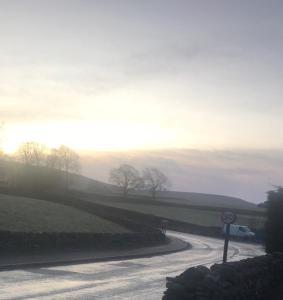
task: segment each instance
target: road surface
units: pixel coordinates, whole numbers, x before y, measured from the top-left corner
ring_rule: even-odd
[[[54,300],[59,299],[85,300],[90,299],[108,300],[115,299],[124,299],[150,300],[161,299],[163,293],[165,289],[165,280],[166,276],[172,277],[179,274],[189,267],[199,265],[204,265],[208,266],[221,261],[222,257],[223,244],[223,240],[182,233],[170,232],[169,234],[187,241],[193,245],[192,249],[172,254],[147,258],[75,265],[64,266],[0,272],[0,299],[13,299],[17,300],[26,299],[50,299]],[[236,242],[231,242],[229,247],[228,260],[238,260],[264,254],[263,248],[259,245],[248,244]]]

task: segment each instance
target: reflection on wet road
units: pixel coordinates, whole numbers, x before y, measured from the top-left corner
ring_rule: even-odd
[[[24,299],[99,299],[105,300],[112,299],[146,299],[150,300],[161,299],[165,286],[165,280],[166,276],[175,276],[191,266],[201,265],[200,264],[208,266],[214,263],[221,262],[222,256],[223,244],[222,240],[194,235],[170,232],[169,234],[178,237],[191,243],[193,247],[192,249],[172,254],[147,258],[118,261],[84,264],[55,267],[0,272],[0,299],[13,299],[17,300]],[[231,242],[228,256],[228,260],[239,260],[245,258],[264,254],[262,246],[235,242]]]

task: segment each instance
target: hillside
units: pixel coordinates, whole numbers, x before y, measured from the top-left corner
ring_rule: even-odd
[[[178,203],[183,204],[206,206],[217,207],[232,208],[248,210],[253,210],[260,211],[261,209],[256,205],[252,203],[239,198],[221,195],[200,193],[184,192],[167,191],[159,193],[159,200],[161,201]]]
[[[94,151],[82,154],[81,159],[83,174],[88,177],[107,182],[109,177],[110,170],[119,166],[120,164],[125,163],[132,165],[139,170],[149,167],[155,167],[163,171],[169,177],[172,184],[172,188],[176,191],[194,192],[208,194],[227,195],[247,200],[253,203],[259,203],[266,200],[266,192],[272,188],[272,183],[280,185],[280,181],[283,177],[283,170],[281,167],[283,159],[283,153],[282,149],[277,151],[265,150],[205,150],[183,149],[162,149],[158,150],[120,151],[107,152],[101,151]]]
[[[252,227],[261,228],[265,222],[265,218],[263,214],[265,210],[253,204],[238,198],[220,195],[169,191],[160,193],[157,200],[153,200],[146,192],[135,192],[130,195],[130,199],[126,200],[121,198],[119,189],[113,185],[88,178],[80,175],[72,174],[70,179],[70,191],[77,191],[86,193],[90,195],[90,200],[99,204],[125,209],[148,214],[153,214],[159,217],[177,220],[204,226],[221,226],[220,216],[223,209],[234,209],[238,214],[238,222]],[[47,171],[46,177],[42,177],[43,181],[38,182],[39,187],[44,187],[44,191],[51,193],[55,186],[54,192],[62,190],[62,181],[56,179],[56,185],[45,186],[44,182],[45,178],[50,178],[54,179],[56,175],[59,179],[62,174],[58,171],[49,174],[47,168],[26,168],[21,164],[13,163],[17,174],[21,174],[20,180],[21,184],[25,183],[26,178],[30,178],[29,182],[31,189],[36,179],[40,178],[38,171],[44,175]],[[99,224],[96,228],[93,228],[90,220],[87,226],[82,224],[89,218],[82,216],[75,219],[78,220],[83,219],[83,223],[79,222],[78,226],[74,224],[66,225],[69,231],[68,225],[72,228],[82,228],[75,231],[86,230],[98,230],[104,226]],[[54,209],[52,224],[56,224],[58,217],[56,214],[61,209]],[[29,212],[30,215],[35,214],[41,216],[39,212]],[[64,225],[59,225],[51,230],[55,230]],[[46,217],[43,212],[42,221]],[[45,207],[44,210],[53,211]],[[22,219],[17,216],[18,220]]]
[[[159,197],[154,201],[148,194],[142,192],[131,193],[128,200],[120,197],[113,197],[120,195],[119,190],[114,186],[87,178],[78,176],[73,182],[77,182],[71,187],[94,195],[88,197],[89,201],[112,207],[120,208],[142,213],[154,215],[162,218],[180,221],[188,223],[208,227],[206,226],[222,227],[221,215],[221,211],[227,209],[234,209],[238,214],[237,223],[239,224],[246,225],[254,229],[263,229],[266,219],[264,215],[265,209],[260,208],[256,205],[247,201],[238,198],[221,195],[168,191],[159,193]],[[100,197],[99,194],[107,195],[112,197]]]
[[[184,204],[200,206],[216,207],[225,208],[262,211],[257,205],[239,198],[214,194],[200,193],[186,192],[170,191],[160,192],[157,200],[161,201],[179,204]],[[4,174],[0,173],[0,186],[6,180],[6,176],[13,178],[20,175],[21,186],[27,187],[28,185],[33,187],[34,181],[48,191],[50,191],[54,186],[58,189],[64,182],[55,179],[60,176],[59,171],[52,171],[46,168],[29,168],[27,169],[25,165],[11,161],[6,161],[0,160],[0,170],[4,170]],[[120,191],[116,186],[111,184],[92,179],[88,177],[80,175],[72,174],[70,182],[70,189],[86,192],[107,195],[119,195]],[[147,197],[149,196],[146,192],[136,192],[131,195]],[[42,185],[41,179],[51,183],[50,185]]]
[[[117,186],[92,179],[82,175],[72,174],[71,183],[71,189],[76,190],[82,191],[90,193],[95,193],[99,194],[110,195],[119,193],[119,189]]]
[[[256,205],[250,202],[237,198],[228,196],[211,194],[199,193],[186,192],[168,191],[163,191],[158,194],[158,201],[160,201],[178,204],[183,204],[201,206],[205,206],[232,209],[252,210],[257,211],[264,211]],[[94,193],[108,195],[119,195],[120,191],[116,186],[78,175],[73,175],[72,180],[72,189],[86,192],[90,193]],[[145,192],[135,192],[130,194],[133,196],[140,196],[147,197],[150,201],[150,196]]]
[[[85,197],[88,201],[100,204],[106,206],[124,209],[145,214],[153,215],[165,219],[174,220],[206,227],[212,226],[213,227],[222,227],[221,214],[221,210],[210,208],[203,207],[180,205],[169,203],[161,203],[158,201],[147,201],[142,199],[134,198],[123,199],[116,197],[104,197],[96,195],[89,195]],[[237,219],[235,223],[249,226],[254,229],[259,229],[263,227],[266,220],[265,215],[260,212],[242,210],[244,211],[237,211]]]
[[[119,233],[128,232],[128,230],[121,226],[105,219],[71,207],[46,201],[31,198],[11,196],[0,194],[0,231],[25,232],[69,232],[112,233]]]

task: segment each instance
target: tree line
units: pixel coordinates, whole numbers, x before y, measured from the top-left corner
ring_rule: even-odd
[[[12,188],[16,188],[32,190],[42,190],[50,188],[62,188],[66,191],[68,191],[70,183],[70,174],[74,172],[78,172],[80,168],[80,159],[78,154],[70,148],[64,145],[57,148],[49,148],[45,145],[34,141],[30,141],[22,144],[18,149],[14,155],[10,158],[8,163],[3,159],[0,167],[2,175],[4,174],[8,179],[6,179],[8,185]],[[22,164],[18,164],[19,161]]]
[[[68,147],[64,145],[62,145],[58,148],[49,149],[48,147],[42,144],[35,142],[26,142],[19,147],[18,152],[19,157],[22,162],[29,166],[41,166],[61,171],[64,173],[65,181],[65,189],[68,190],[70,179],[70,172],[78,172],[80,168],[79,155],[75,151]]]
[[[151,194],[153,199],[155,199],[158,192],[166,190],[171,184],[167,176],[163,172],[156,168],[146,168],[140,173],[137,169],[130,165],[126,164],[122,164],[117,168],[111,170],[109,180],[112,183],[118,186],[122,190],[124,198],[127,198],[130,191],[147,191]]]
[[[20,145],[13,158],[12,164],[7,164],[6,170],[6,174],[8,174],[10,187],[21,188],[40,191],[63,187],[65,191],[69,190],[71,177],[70,173],[77,173],[80,169],[80,157],[74,150],[64,145],[57,148],[50,148],[43,144],[33,141],[29,141]],[[166,190],[171,184],[168,178],[163,172],[156,168],[146,168],[141,172],[129,164],[123,164],[115,168],[110,171],[109,181],[113,184],[117,185],[121,190],[124,197],[128,197],[130,191],[146,191],[150,193],[155,200],[158,192]],[[14,161],[22,162],[20,165],[15,163]],[[2,175],[3,173],[3,164],[2,166]]]

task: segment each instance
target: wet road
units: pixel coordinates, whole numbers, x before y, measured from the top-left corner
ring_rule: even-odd
[[[0,299],[13,299],[17,300],[24,299],[100,299],[104,300],[115,299],[146,299],[150,300],[161,299],[163,293],[165,289],[165,276],[175,276],[189,267],[202,264],[208,266],[214,263],[221,262],[223,246],[223,241],[217,239],[181,233],[176,233],[170,232],[170,234],[192,243],[192,249],[172,254],[147,258],[86,264],[64,266],[13,271],[6,271],[0,272]],[[261,246],[236,242],[231,242],[228,257],[229,260],[239,260],[245,258],[265,254]]]

